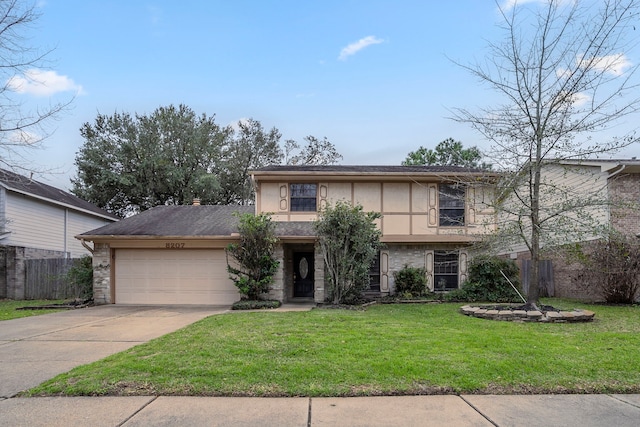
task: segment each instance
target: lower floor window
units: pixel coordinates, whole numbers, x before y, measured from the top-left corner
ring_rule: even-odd
[[[434,291],[445,291],[457,289],[459,285],[458,281],[459,259],[458,251],[434,251]]]
[[[369,290],[378,292],[381,290],[380,285],[380,251],[374,259],[370,267],[369,274],[369,283],[370,285]]]

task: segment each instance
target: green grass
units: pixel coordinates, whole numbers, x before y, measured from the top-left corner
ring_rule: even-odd
[[[0,321],[39,315],[61,311],[61,309],[48,309],[26,310],[16,310],[19,308],[29,306],[40,306],[50,304],[62,303],[63,300],[17,300],[0,299]]]
[[[596,311],[596,320],[590,323],[541,324],[489,321],[458,314],[459,304],[397,305],[373,305],[365,311],[343,310],[313,310],[309,312],[246,312],[212,316],[181,330],[94,363],[76,368],[31,390],[29,395],[231,395],[254,396],[333,396],[456,393],[601,393],[605,392],[640,393],[640,307],[591,306],[554,300],[551,304],[565,308],[585,308]]]

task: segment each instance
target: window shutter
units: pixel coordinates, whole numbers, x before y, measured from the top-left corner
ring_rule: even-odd
[[[459,253],[459,287],[461,287],[463,283],[467,280],[468,276],[468,254],[466,250],[461,250]]]
[[[426,272],[427,284],[428,288],[432,291],[434,290],[434,250],[426,250],[425,253],[425,268]]]
[[[388,251],[380,251],[380,288],[381,292],[389,292],[389,255]]]
[[[279,208],[280,211],[287,211],[288,209],[288,184],[284,183],[280,183],[282,184],[279,184],[280,199]]]

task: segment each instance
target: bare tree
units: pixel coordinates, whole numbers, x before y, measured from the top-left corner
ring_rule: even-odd
[[[595,132],[609,130],[623,118],[638,111],[639,103],[635,78],[637,66],[632,66],[627,56],[637,41],[639,2],[634,0],[565,1],[557,0],[543,0],[536,2],[510,2],[498,7],[506,36],[502,42],[490,44],[486,63],[460,65],[500,95],[504,101],[499,105],[474,111],[462,108],[454,110],[454,119],[469,124],[494,144],[490,156],[496,168],[506,171],[504,181],[498,184],[496,198],[508,221],[499,228],[502,234],[514,236],[526,245],[531,254],[532,267],[527,302],[528,307],[536,307],[539,299],[539,262],[543,248],[552,244],[560,231],[582,231],[592,225],[597,214],[588,208],[604,203],[597,190],[589,198],[577,197],[574,189],[560,185],[562,180],[548,179],[543,171],[561,167],[569,161],[575,162],[612,152],[639,141],[634,133],[592,141]]]
[[[29,82],[39,77],[32,71],[42,69],[46,64],[46,57],[52,50],[42,50],[29,45],[29,40],[25,35],[39,17],[34,5],[20,0],[0,0],[0,83],[0,133],[0,163],[12,169],[33,172],[33,168],[24,156],[24,151],[41,147],[41,143],[50,134],[45,125],[69,105],[73,99],[62,102],[30,108],[19,98],[18,94],[22,88],[16,81]]]

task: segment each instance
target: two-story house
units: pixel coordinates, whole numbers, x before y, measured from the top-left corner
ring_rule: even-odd
[[[66,258],[77,258],[90,253],[75,237],[79,233],[117,221],[119,218],[67,192],[22,175],[6,170],[0,169],[0,298],[25,299],[26,266],[25,261],[31,259]]]
[[[256,194],[254,206],[160,206],[113,224],[79,235],[79,239],[94,242],[94,298],[99,303],[146,304],[230,304],[240,298],[226,271],[227,260],[224,249],[227,244],[238,240],[235,213],[269,213],[276,225],[279,244],[276,255],[281,264],[269,297],[283,301],[306,299],[322,302],[325,298],[324,267],[313,225],[324,207],[339,200],[361,205],[365,211],[381,212],[382,217],[378,222],[384,246],[371,269],[371,291],[386,295],[393,291],[393,273],[406,265],[425,267],[430,288],[443,291],[457,288],[466,279],[468,258],[466,248],[482,234],[492,231],[495,223],[489,201],[493,194],[487,180],[495,174],[458,167],[423,166],[271,166],[252,171],[251,176]]]
[[[583,160],[554,160],[544,164],[541,171],[541,218],[546,219],[541,227],[543,234],[540,245],[545,249],[541,266],[542,292],[553,296],[594,300],[600,297],[591,293],[574,280],[575,273],[579,266],[566,258],[564,248],[580,244],[585,248],[589,248],[589,242],[601,238],[608,228],[623,234],[640,237],[640,159],[587,159]],[[517,261],[520,267],[523,286],[527,290],[530,255],[525,244],[521,240],[511,244],[504,244],[502,253]],[[503,227],[517,219],[499,210],[498,226]],[[509,207],[505,210],[512,212],[517,210]],[[516,200],[515,205],[523,205]]]

